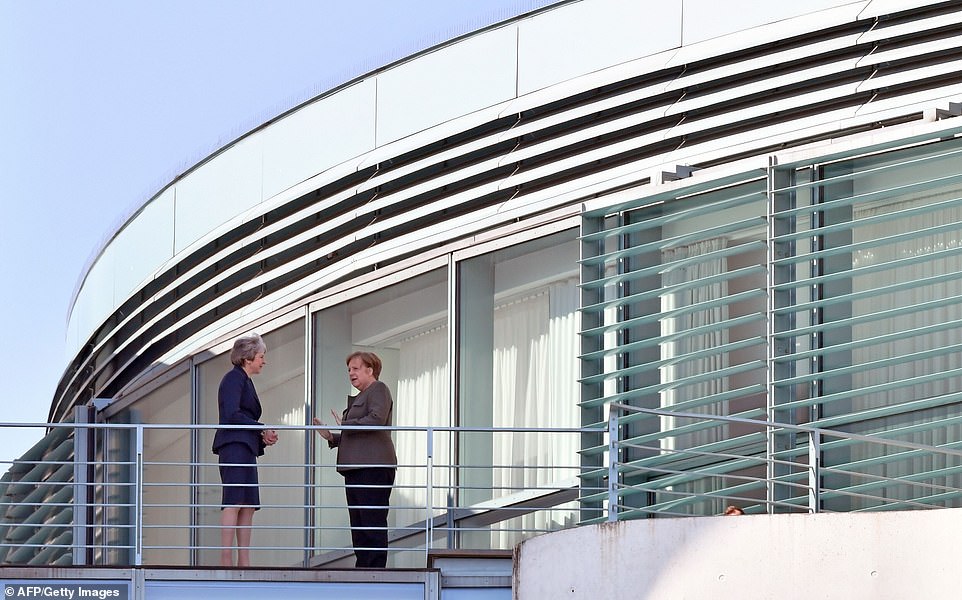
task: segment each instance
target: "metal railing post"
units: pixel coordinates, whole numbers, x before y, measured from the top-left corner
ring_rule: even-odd
[[[426,443],[427,452],[426,461],[426,480],[425,519],[425,564],[427,566],[433,535],[433,451],[434,431],[432,427],[428,427],[426,431],[427,438]]]
[[[86,425],[88,421],[88,409],[84,407],[76,407],[74,411],[74,481],[73,542],[72,565],[88,565],[90,530],[92,526],[90,515],[90,489],[91,481],[88,458],[92,442],[91,430]]]
[[[609,407],[608,430],[608,439],[609,437],[608,449],[608,522],[618,521],[619,504],[618,487],[618,448],[619,444],[618,413],[616,407]]]
[[[820,433],[812,430],[809,434],[809,492],[808,496],[809,512],[814,513],[820,512],[821,463]]]
[[[143,563],[143,497],[144,487],[143,483],[144,469],[144,428],[142,424],[137,424],[135,431],[135,446],[136,462],[135,466],[134,533],[135,537],[134,544],[135,548],[134,565],[140,567]]]

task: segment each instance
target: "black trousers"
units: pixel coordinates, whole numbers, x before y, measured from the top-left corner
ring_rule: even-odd
[[[390,497],[395,479],[396,468],[369,467],[343,471],[346,487],[346,495],[352,532],[352,542],[355,550],[356,567],[375,568],[386,567],[388,540],[387,520]]]

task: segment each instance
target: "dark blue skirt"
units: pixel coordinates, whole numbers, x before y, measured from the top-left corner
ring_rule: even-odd
[[[220,478],[222,482],[222,505],[227,506],[253,506],[257,511],[260,505],[258,479],[255,455],[248,445],[243,443],[230,443],[218,449]]]

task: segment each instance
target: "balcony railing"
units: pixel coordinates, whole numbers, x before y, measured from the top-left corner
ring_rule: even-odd
[[[606,461],[606,469],[583,473],[583,482],[608,482],[606,491],[582,495],[582,502],[605,502],[607,520],[679,516],[719,515],[732,505],[747,514],[786,512],[848,512],[943,508],[962,506],[962,447],[957,430],[959,417],[931,418],[863,434],[830,429],[745,418],[610,404],[607,443],[582,450],[582,456],[603,455],[617,459]],[[659,426],[670,418],[670,426]]]
[[[919,431],[932,440],[931,422],[868,435],[757,420],[611,404],[607,427],[558,429],[512,428],[393,427],[400,458],[389,518],[390,567],[424,567],[429,553],[443,551],[508,551],[527,537],[582,524],[637,518],[719,515],[731,504],[748,513],[903,510],[958,506],[962,500],[962,450],[955,437],[936,444],[919,442]],[[220,480],[208,443],[218,425],[60,424],[0,424],[4,428],[43,426],[48,432],[46,439],[23,457],[2,461],[8,468],[0,483],[0,564],[218,566],[220,551]],[[254,566],[346,567],[354,564],[342,478],[335,472],[334,452],[317,443],[316,427],[275,426],[287,448],[280,452],[270,448],[259,464],[261,506],[252,523],[252,562]],[[662,419],[673,419],[669,437],[654,425]]]
[[[216,425],[150,424],[59,424],[48,424],[47,447],[18,459],[4,461],[9,467],[0,484],[0,564],[215,566],[219,565],[221,488],[216,457],[209,450]],[[444,550],[507,550],[526,537],[574,525],[583,520],[578,497],[587,488],[580,482],[577,445],[583,429],[513,428],[390,427],[400,454],[389,514],[389,567],[424,567],[429,553]],[[316,426],[270,426],[278,431],[282,441],[258,460],[261,504],[253,521],[251,550],[253,566],[346,567],[354,563],[343,478],[335,471],[335,453],[315,434]],[[511,461],[479,460],[477,456],[511,457]],[[345,426],[331,430],[371,429]]]

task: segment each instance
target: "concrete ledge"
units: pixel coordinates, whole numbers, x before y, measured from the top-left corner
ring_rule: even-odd
[[[962,525],[962,509],[939,509],[901,512],[761,515],[650,519],[601,524],[560,531],[527,540],[517,547],[514,587],[515,598],[618,599],[664,599],[709,598],[714,600],[781,599],[905,600],[912,598],[950,598],[958,595],[962,548],[958,540]]]

